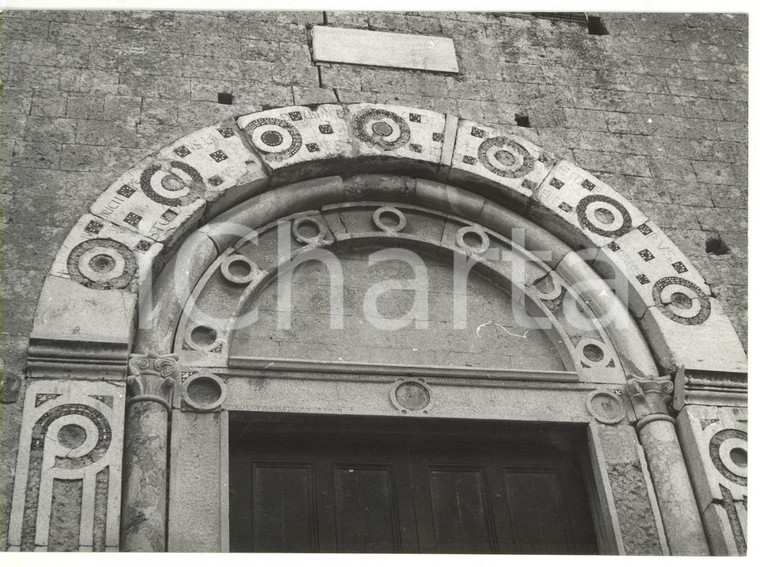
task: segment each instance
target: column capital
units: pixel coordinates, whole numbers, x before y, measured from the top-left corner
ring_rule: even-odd
[[[130,374],[127,378],[128,404],[140,401],[152,401],[163,405],[167,410],[171,410],[172,395],[174,387],[180,374],[178,356],[173,354],[165,355],[140,354],[130,356],[128,365]]]
[[[669,414],[667,405],[671,402],[674,386],[670,376],[654,377],[643,377],[635,375],[628,375],[625,389],[631,402],[637,421],[638,430],[651,421],[664,420],[674,423],[673,419]]]

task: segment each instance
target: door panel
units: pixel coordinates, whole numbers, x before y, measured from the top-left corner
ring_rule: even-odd
[[[488,490],[486,486],[483,469],[444,468],[431,466],[428,470],[433,519],[436,543],[436,551],[446,553],[487,553],[495,551],[491,539],[491,530],[489,525],[492,521],[492,516],[488,507]]]
[[[232,446],[230,454],[230,534],[232,551],[298,552],[303,551],[391,553],[597,553],[596,541],[577,454],[538,443],[517,445],[504,439],[460,438],[443,442],[448,436],[433,429],[421,436],[413,431],[399,435],[375,429],[362,440],[352,439],[351,429],[322,431],[315,424],[298,432],[272,429],[269,436],[260,433]]]
[[[313,473],[311,464],[275,463],[259,463],[253,462],[252,467],[253,476],[252,523],[254,537],[252,551],[271,552],[314,552],[318,550],[316,543],[316,520],[314,512]]]

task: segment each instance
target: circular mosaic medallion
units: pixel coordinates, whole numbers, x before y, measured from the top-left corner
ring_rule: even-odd
[[[144,194],[154,202],[168,206],[185,206],[202,197],[205,191],[205,185],[202,177],[196,169],[182,161],[171,161],[168,166],[160,164],[155,164],[148,167],[142,172],[140,179],[140,187]]]
[[[376,148],[386,151],[390,151],[398,149],[409,143],[411,135],[408,123],[399,115],[389,111],[381,109],[372,108],[360,112],[353,118],[351,124],[353,135],[367,144]]]
[[[209,373],[199,373],[193,375],[183,382],[182,387],[182,399],[191,407],[199,411],[205,412],[212,411],[220,407],[226,398],[227,392],[226,384],[218,377]]]
[[[102,290],[115,289],[124,289],[131,283],[137,271],[137,263],[134,253],[125,245],[112,239],[100,238],[85,241],[77,245],[70,253],[67,262],[68,272],[75,281],[89,288]]]
[[[655,304],[666,317],[680,324],[687,325],[697,325],[702,323],[710,317],[711,307],[708,296],[695,284],[683,278],[675,276],[669,276],[659,280],[653,285],[652,294]]]
[[[718,471],[729,480],[741,486],[747,486],[747,461],[748,437],[746,432],[735,429],[725,429],[714,434],[709,444],[709,451],[711,459]]]
[[[254,119],[244,129],[257,149],[267,154],[269,158],[280,160],[288,159],[297,153],[302,146],[302,137],[297,128],[285,120],[269,117]]]
[[[579,222],[581,226],[596,234],[607,237],[619,237],[629,232],[633,226],[630,214],[622,204],[609,197],[602,195],[588,195],[580,200],[576,207]]]
[[[426,384],[421,380],[409,379],[400,379],[392,386],[391,393],[391,401],[402,413],[415,412],[419,412],[426,413],[432,402],[432,398],[430,390]]]
[[[597,390],[589,395],[587,399],[587,407],[589,411],[599,422],[610,425],[618,423],[624,419],[626,415],[625,407],[622,400],[618,396],[611,392],[603,390]]]
[[[524,177],[535,169],[535,160],[525,147],[506,137],[494,137],[483,141],[478,150],[478,158],[489,171],[501,177],[508,178]]]

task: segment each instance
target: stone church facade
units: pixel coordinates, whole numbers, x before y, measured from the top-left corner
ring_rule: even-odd
[[[301,551],[742,555],[747,551],[747,17],[739,14],[597,14],[322,12],[8,12],[2,13],[3,121],[3,550],[18,551]]]

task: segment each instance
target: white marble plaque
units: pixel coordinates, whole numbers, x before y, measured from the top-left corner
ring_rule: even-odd
[[[459,72],[453,40],[444,37],[404,34],[320,26],[315,26],[313,30],[313,51],[315,61],[366,65],[445,72]]]

